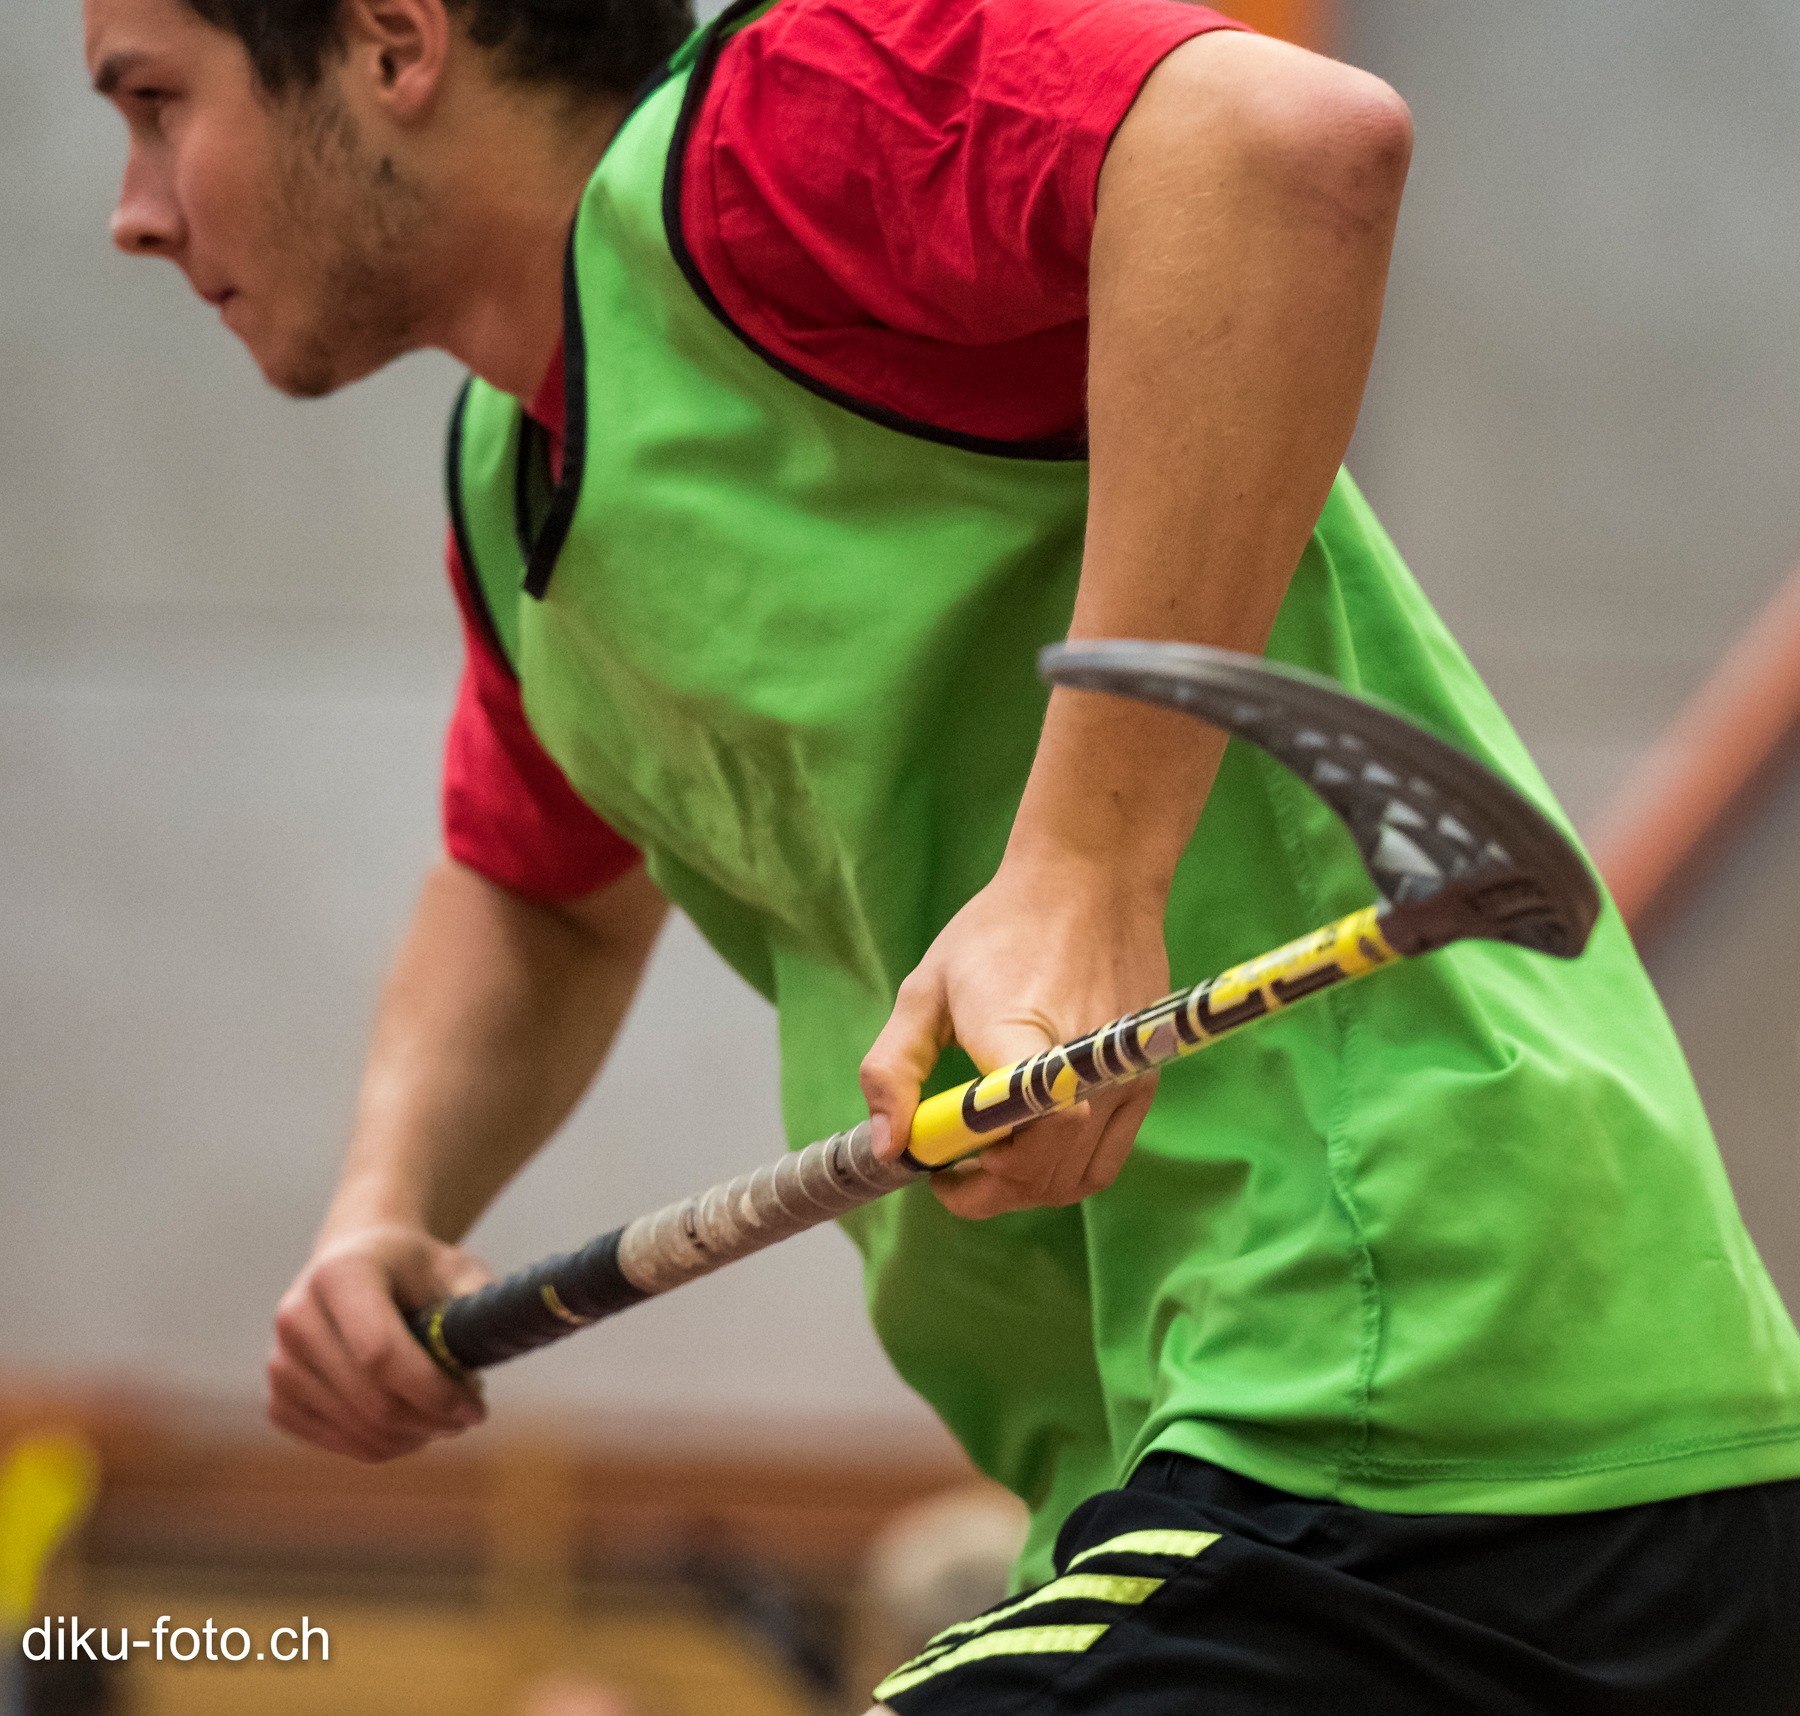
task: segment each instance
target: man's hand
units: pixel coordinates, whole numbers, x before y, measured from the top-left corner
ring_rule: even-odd
[[[418,1230],[389,1226],[366,1229],[323,1244],[280,1302],[275,1321],[275,1344],[268,1363],[269,1417],[277,1426],[324,1448],[363,1461],[380,1462],[414,1451],[429,1440],[467,1430],[486,1417],[477,1386],[453,1382],[421,1348],[403,1322],[399,1306],[417,1308],[447,1294],[472,1291],[492,1278],[488,1270],[465,1253]]]
[[[347,1163],[312,1257],[280,1304],[269,1371],[269,1417],[281,1428],[333,1451],[369,1461],[387,1460],[481,1420],[479,1392],[447,1379],[406,1329],[399,1307],[416,1308],[488,1281],[486,1268],[455,1246],[500,1188],[559,1126],[589,1085],[630,1002],[665,914],[666,903],[640,866],[581,900],[552,904],[523,899],[447,859],[427,879],[410,931],[380,1003]]]
[[[1168,990],[1168,966],[1162,939],[1163,886],[1131,886],[1123,874],[1077,861],[1065,864],[1012,862],[947,925],[901,988],[893,1014],[862,1065],[861,1083],[876,1124],[879,1154],[896,1155],[907,1139],[921,1084],[944,1046],[957,1041],[984,1072],[1028,1057],[1159,998]],[[1128,1153],[1156,1088],[1151,1075],[1097,1095],[1065,1113],[1040,1119],[931,1183],[951,1212],[972,1219],[1036,1206],[1072,1204],[1111,1183]]]
[[[1374,77],[1267,38],[1220,32],[1185,42],[1152,73],[1113,141],[1100,177],[1090,269],[1090,491],[1083,569],[1069,636],[1174,639],[1260,653],[1348,445],[1373,348],[1411,135],[1404,104]],[[862,1071],[865,1094],[892,1151],[903,1144],[921,1081],[952,1038],[989,1071],[1159,998],[1169,988],[1160,932],[1168,889],[1224,750],[1223,736],[1173,712],[1080,691],[1056,690],[999,873],[943,931],[911,977]],[[983,1152],[979,1170],[936,1181],[944,1203],[967,1217],[1079,1199],[1114,1177],[1152,1095],[1149,1080],[1123,1086]]]

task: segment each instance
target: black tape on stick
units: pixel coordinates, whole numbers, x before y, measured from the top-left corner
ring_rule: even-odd
[[[555,1341],[580,1328],[638,1303],[650,1295],[627,1279],[618,1262],[622,1228],[599,1237],[577,1251],[553,1257],[473,1292],[415,1312],[407,1319],[414,1334],[446,1370],[458,1371],[488,1367]]]

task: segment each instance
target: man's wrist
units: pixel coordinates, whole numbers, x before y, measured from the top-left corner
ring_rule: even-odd
[[[391,1174],[345,1176],[322,1224],[314,1246],[315,1254],[326,1252],[352,1236],[378,1230],[434,1234],[428,1219],[419,1187]]]
[[[1141,850],[1126,852],[1082,839],[1064,840],[1056,832],[1015,829],[995,881],[1030,898],[1086,902],[1091,909],[1112,915],[1140,913],[1160,923],[1173,879],[1173,861]]]
[[[1041,872],[1058,886],[1077,885],[1098,896],[1165,901],[1177,864],[1189,840],[1223,748],[1223,736],[1173,712],[1084,693],[1053,695],[1037,757],[1008,843],[1004,866],[1018,873]]]

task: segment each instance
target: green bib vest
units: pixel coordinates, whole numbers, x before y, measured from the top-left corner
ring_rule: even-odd
[[[1155,1447],[1190,1453],[1291,1491],[1395,1511],[1573,1512],[1800,1474],[1800,1343],[1743,1231],[1679,1047],[1611,909],[1573,966],[1498,944],[1464,944],[1331,994],[1169,1072],[1116,1184],[1080,1206],[960,1223],[919,1186],[849,1217],[876,1329],[899,1371],[942,1415],[978,1464],[1029,1502],[1035,1525],[1019,1577],[1041,1579],[1060,1519]],[[850,1124],[863,1111],[856,1072],[907,971],[998,864],[1047,704],[1033,654],[1066,630],[1080,564],[1087,467],[1052,450],[985,443],[898,420],[796,375],[728,325],[679,238],[683,123],[713,76],[722,32],[699,35],[620,131],[591,179],[570,242],[565,342],[568,421],[560,482],[516,400],[473,381],[451,431],[452,518],[535,733],[588,803],[642,849],[655,881],[780,1013],[784,1122],[796,1146]],[[1267,652],[1398,704],[1556,809],[1517,741],[1348,478],[1340,476],[1297,571]],[[1171,894],[1166,940],[1177,981],[1194,981],[1368,902],[1371,885],[1334,815],[1274,762],[1234,740]],[[931,1089],[971,1076],[952,1050]]]

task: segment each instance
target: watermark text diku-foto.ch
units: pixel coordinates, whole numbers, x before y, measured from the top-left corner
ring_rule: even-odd
[[[326,1629],[301,1616],[298,1625],[277,1626],[265,1638],[237,1625],[220,1627],[210,1615],[201,1625],[173,1625],[174,1617],[164,1614],[148,1630],[150,1637],[132,1637],[130,1627],[111,1628],[96,1624],[82,1625],[78,1615],[47,1617],[25,1630],[22,1645],[25,1656],[34,1662],[87,1660],[121,1662],[134,1659],[161,1661],[241,1663],[247,1661],[328,1662],[331,1646]]]

